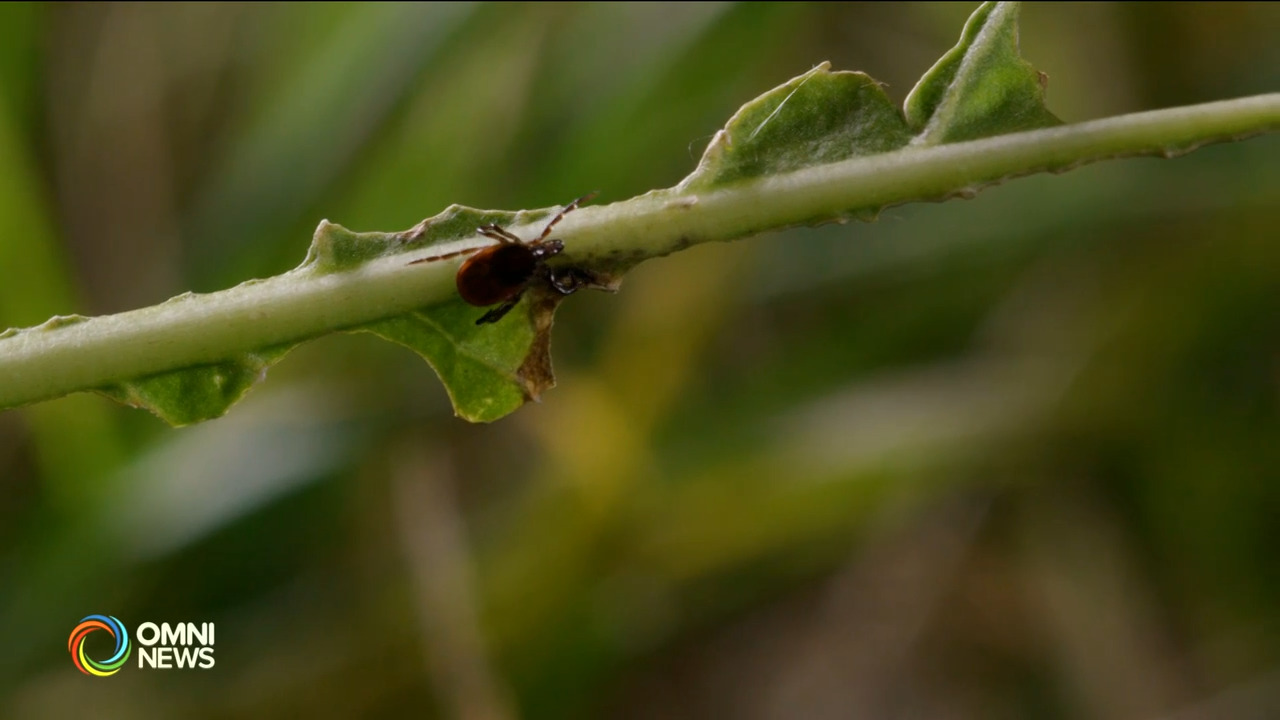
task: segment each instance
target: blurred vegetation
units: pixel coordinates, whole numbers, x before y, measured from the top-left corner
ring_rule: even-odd
[[[211,717],[888,717],[1237,718],[1280,714],[1280,244],[1280,138],[1266,137],[1169,160],[1122,160],[992,188],[971,201],[894,208],[877,223],[806,229],[692,250],[637,268],[618,295],[576,295],[562,308],[554,343],[560,386],[501,424],[473,427],[453,418],[437,379],[411,352],[362,335],[329,337],[298,349],[228,418],[181,430],[89,395],[0,415],[0,717]],[[823,60],[885,80],[897,101],[957,37],[969,5],[0,5],[0,326],[30,325],[56,313],[104,314],[155,303],[185,290],[209,291],[296,265],[322,216],[355,229],[400,230],[456,201],[479,207],[548,207],[599,187],[608,202],[674,183],[739,104]],[[1067,121],[1273,91],[1280,85],[1280,5],[1218,4],[1031,5],[1023,10],[1022,54],[1050,76],[1049,107]],[[124,670],[107,680],[80,675],[65,656],[65,634],[91,612],[138,622],[215,621],[217,667],[209,671]]]

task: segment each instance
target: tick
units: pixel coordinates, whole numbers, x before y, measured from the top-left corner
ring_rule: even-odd
[[[477,325],[497,322],[516,306],[532,281],[540,278],[562,295],[569,295],[592,282],[592,276],[582,269],[571,267],[552,268],[547,265],[545,260],[562,252],[564,248],[562,241],[549,237],[552,230],[566,215],[596,195],[592,193],[572,201],[550,220],[537,238],[527,242],[495,223],[476,229],[480,234],[498,242],[494,245],[415,260],[408,264],[414,264],[445,259],[474,252],[460,267],[456,277],[457,290],[464,301],[474,306],[485,307],[496,305],[476,321]]]

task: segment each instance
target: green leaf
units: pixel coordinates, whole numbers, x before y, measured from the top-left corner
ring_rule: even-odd
[[[1057,125],[1062,122],[1045,107],[1044,98],[1047,77],[1020,57],[1018,43],[1018,2],[987,3],[979,7],[968,20],[957,45],[943,56],[921,79],[907,97],[905,104],[906,120],[915,135],[914,144],[933,145],[989,137],[1005,133]]]
[[[264,378],[268,368],[295,346],[291,345],[243,355],[224,362],[153,375],[100,389],[100,393],[126,405],[149,410],[170,425],[177,427],[219,417],[244,396],[252,386]]]
[[[361,329],[410,348],[426,359],[444,383],[457,415],[472,422],[491,422],[513,412],[529,400],[537,400],[543,390],[553,385],[549,353],[549,332],[553,308],[540,307],[538,312],[531,312],[531,302],[527,299],[496,325],[476,326],[477,309],[458,299],[366,326]]]
[[[1017,35],[1018,3],[985,3],[969,18],[958,45],[942,57],[908,95],[904,114],[895,108],[879,83],[861,72],[832,72],[826,62],[745,104],[712,139],[697,168],[676,189],[687,192],[705,191],[747,180],[893,151],[909,145],[934,145],[1062,124],[1044,105],[1044,76],[1019,57]]]
[[[862,72],[831,72],[827,62],[744,105],[711,141],[697,169],[680,184],[680,191],[704,191],[746,179],[789,172],[800,168],[891,151],[907,145],[911,135],[902,117],[878,83]]]

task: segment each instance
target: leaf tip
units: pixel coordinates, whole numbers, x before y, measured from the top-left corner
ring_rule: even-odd
[[[1058,125],[1062,122],[1049,111],[1044,101],[1049,76],[1033,67],[1020,56],[1018,26],[1019,2],[986,2],[973,12],[962,31],[960,40],[926,72],[908,94],[903,109],[907,123],[914,134],[913,145],[931,145],[977,139],[1004,133]]]

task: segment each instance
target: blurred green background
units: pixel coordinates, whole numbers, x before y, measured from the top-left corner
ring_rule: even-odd
[[[876,223],[795,230],[691,250],[638,267],[618,295],[579,294],[562,307],[553,342],[559,387],[505,421],[478,427],[453,418],[443,388],[416,355],[367,335],[332,336],[299,348],[224,419],[179,430],[93,395],[81,395],[0,414],[0,710],[1,718],[517,718],[1280,718],[1280,137],[1263,137],[1170,160],[1130,159],[1014,181],[970,200],[892,208]],[[489,208],[542,208],[600,188],[602,204],[677,182],[738,105],[824,60],[880,78],[898,101],[956,38],[973,4],[441,5],[0,5],[0,326],[35,324],[54,314],[116,312],[294,267],[322,217],[358,230],[401,230],[455,202]],[[1050,77],[1049,106],[1067,122],[1278,90],[1280,82],[1280,4],[1034,4],[1023,9],[1022,53]],[[124,670],[105,680],[76,672],[65,639],[83,615],[115,614],[132,630],[141,622],[216,622],[214,670]],[[91,657],[111,652],[101,633],[88,639]]]

